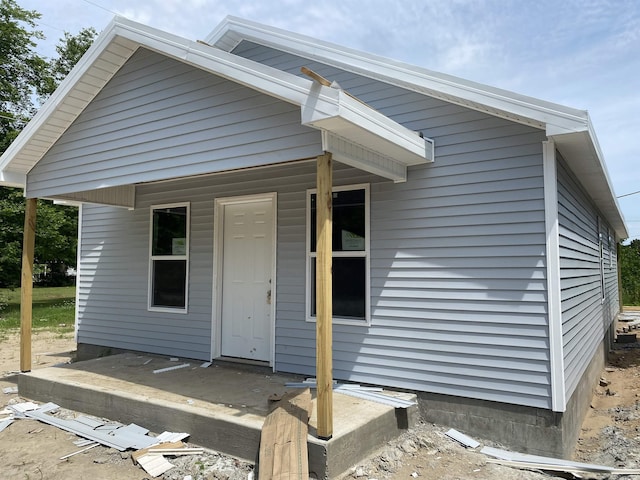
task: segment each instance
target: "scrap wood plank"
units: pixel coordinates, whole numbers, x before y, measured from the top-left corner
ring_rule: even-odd
[[[297,391],[286,394],[276,405],[276,407],[266,418],[262,429],[259,456],[259,480],[305,480],[309,479],[307,442],[308,426],[308,421],[311,414],[311,395],[309,387],[301,391]]]
[[[151,446],[143,449],[138,450],[131,455],[134,464],[138,464],[138,459],[148,454],[150,449],[175,449],[184,448],[185,444],[181,441],[175,442],[169,442]]]

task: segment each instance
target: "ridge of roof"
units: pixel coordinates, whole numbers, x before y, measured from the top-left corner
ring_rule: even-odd
[[[319,61],[345,70],[423,93],[454,103],[478,110],[486,111],[513,121],[547,129],[549,135],[587,130],[589,125],[587,111],[573,108],[454,76],[438,72],[393,59],[361,51],[304,35],[233,16],[228,16],[205,38],[206,42],[226,51],[232,51],[243,39]]]
[[[597,189],[596,202],[601,211],[611,216],[616,232],[620,238],[628,238],[628,231],[610,179],[598,141],[588,111],[577,109],[442,73],[381,56],[338,45],[330,42],[233,16],[227,16],[206,38],[206,42],[231,53],[241,41],[248,41],[321,62],[351,72],[469,108],[544,130],[560,149],[575,154],[567,160],[573,170],[581,173],[581,182],[586,190]],[[583,168],[588,161],[589,169]]]

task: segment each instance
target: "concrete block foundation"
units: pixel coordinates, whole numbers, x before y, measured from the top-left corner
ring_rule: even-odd
[[[582,423],[588,409],[601,372],[604,367],[610,342],[608,333],[580,380],[567,404],[566,412],[555,412],[544,409],[443,395],[422,392],[418,394],[421,415],[427,421],[455,428],[471,436],[500,443],[511,450],[538,455],[565,458],[570,458],[573,453],[580,431]]]

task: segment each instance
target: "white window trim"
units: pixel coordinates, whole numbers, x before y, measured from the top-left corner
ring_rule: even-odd
[[[369,326],[371,323],[371,308],[370,301],[371,297],[370,286],[370,184],[356,184],[352,185],[336,186],[332,187],[332,192],[356,190],[364,190],[365,194],[365,251],[333,252],[332,257],[365,257],[365,319],[342,318],[334,316],[332,320],[334,324],[352,325],[359,326]],[[306,266],[305,297],[305,309],[306,321],[316,323],[316,317],[311,315],[311,294],[310,289],[312,284],[311,273],[311,259],[316,257],[317,253],[310,251],[311,241],[310,234],[311,236],[310,220],[311,216],[311,195],[317,193],[317,189],[308,189],[306,195],[306,209],[305,222],[306,226],[305,259]]]
[[[149,221],[149,258],[148,281],[148,311],[155,312],[188,314],[189,292],[189,276],[190,234],[190,202],[177,203],[154,205],[150,206]],[[153,231],[153,214],[155,209],[175,208],[176,207],[186,207],[187,224],[186,225],[186,255],[156,256],[152,255]],[[184,308],[178,308],[155,306],[152,304],[153,298],[153,264],[154,260],[164,260],[162,259],[181,260],[186,260],[185,285],[185,304]]]

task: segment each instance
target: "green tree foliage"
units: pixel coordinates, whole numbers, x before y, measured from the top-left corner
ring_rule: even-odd
[[[38,200],[36,223],[35,263],[46,268],[48,272],[47,281],[57,285],[64,283],[66,270],[69,266],[75,267],[76,261],[77,233],[77,209],[56,205],[52,201]],[[0,287],[14,287],[19,285],[21,269],[21,259],[25,203],[21,190],[13,188],[0,188],[0,242],[3,246],[0,250]]]
[[[624,305],[640,305],[640,240],[636,239],[631,241],[629,245],[621,245],[619,262],[621,271],[621,285],[623,301]]]
[[[41,96],[45,98],[53,93],[57,87],[77,63],[91,45],[97,35],[96,30],[92,27],[83,29],[76,35],[72,35],[68,32],[64,32],[64,36],[56,47],[58,57],[54,59],[48,64],[47,75],[38,91]]]
[[[12,0],[0,0],[0,153],[4,152],[33,115],[39,106],[37,102],[44,102],[52,93],[90,46],[97,33],[93,28],[84,29],[77,36],[66,32],[56,48],[59,57],[49,61],[35,52],[37,41],[44,38],[41,32],[36,29],[36,22],[40,17],[39,13],[22,9]],[[48,279],[64,279],[67,267],[76,265],[77,209],[53,204],[49,201],[38,200],[36,232],[35,262],[45,267],[49,273]],[[0,186],[0,286],[16,286],[20,283],[22,239],[25,203],[21,190]]]
[[[0,0],[0,152],[6,148],[32,116],[35,110],[32,99],[37,92],[37,87],[43,83],[43,79],[47,76],[47,61],[35,53],[36,40],[43,38],[43,34],[35,28],[35,22],[40,16],[37,12],[25,10],[19,7],[14,0]]]

